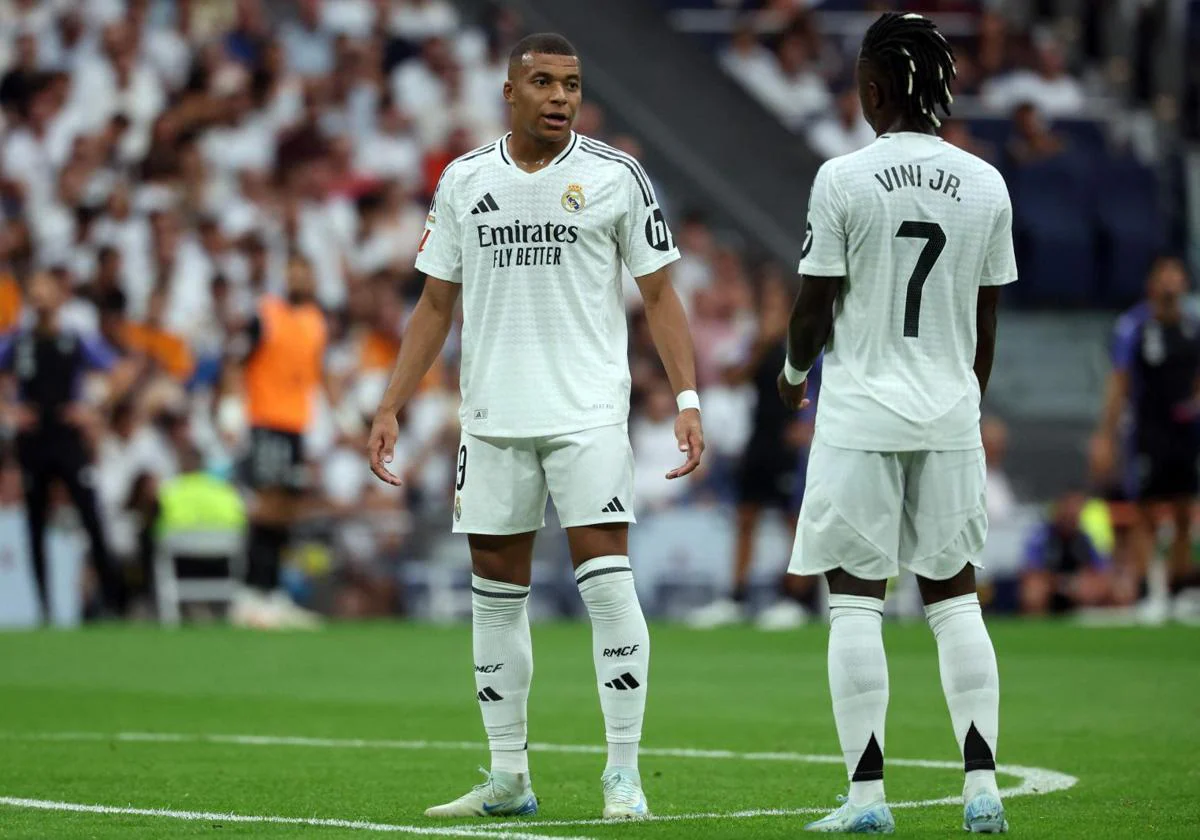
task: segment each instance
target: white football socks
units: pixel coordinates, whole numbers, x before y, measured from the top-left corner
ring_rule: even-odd
[[[957,742],[963,755],[965,773],[964,796],[968,799],[980,792],[997,793],[995,754],[998,736],[999,700],[999,675],[994,649],[983,620],[977,594],[969,594],[940,601],[925,608],[928,622],[937,642],[941,679]]]
[[[889,692],[887,665],[882,636],[882,615],[884,602],[877,598],[831,594],[829,598],[830,612],[830,633],[828,647],[828,672],[835,720],[850,782],[849,801],[855,805],[867,805],[884,799],[883,768],[884,731]]]
[[[638,747],[641,737],[647,690],[650,647],[647,625],[640,606],[628,557],[612,555],[593,558],[577,567],[575,574],[580,593],[589,613],[593,630],[593,655],[608,744],[608,767],[638,769]]]
[[[529,587],[485,579],[472,575],[472,620],[474,663],[477,694],[491,751],[493,772],[525,774],[529,772],[527,746],[527,701],[533,673],[532,645],[527,610]]]

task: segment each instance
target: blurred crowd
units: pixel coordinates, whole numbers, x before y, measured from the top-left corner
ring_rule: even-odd
[[[457,438],[457,342],[454,334],[405,415],[393,468],[406,482],[397,490],[372,479],[363,457],[365,437],[422,283],[412,267],[430,195],[447,162],[504,132],[507,116],[501,95],[508,45],[524,32],[518,15],[498,3],[479,21],[466,21],[450,0],[302,0],[284,5],[252,0],[0,0],[0,334],[29,323],[32,278],[53,278],[63,327],[102,336],[121,358],[121,375],[94,384],[86,399],[95,409],[77,418],[95,454],[94,480],[112,552],[138,577],[163,487],[182,473],[200,472],[237,486],[248,432],[237,367],[260,296],[285,293],[294,257],[304,260],[331,331],[320,407],[307,434],[303,523],[294,535],[291,586],[302,590],[309,572],[337,570],[323,608],[351,616],[400,610],[394,564],[422,553],[448,526]],[[640,514],[685,505],[740,503],[739,535],[752,534],[760,509],[775,507],[795,515],[812,417],[768,416],[793,286],[790,268],[755,258],[711,226],[702,211],[679,207],[660,189],[683,256],[673,274],[694,332],[709,448],[704,468],[686,483],[661,479],[676,463],[673,395],[660,367],[633,283],[627,283],[635,409],[631,418]],[[871,140],[847,81],[852,66],[845,46],[819,35],[810,16],[790,2],[780,36],[767,41],[748,29],[737,32],[720,61],[755,96],[826,155],[844,153]],[[1093,87],[1066,73],[1061,46],[1052,36],[1010,32],[1000,18],[981,12],[978,43],[960,52],[960,88],[1003,112],[1025,101],[1057,114],[1082,108]],[[22,421],[11,390],[0,401],[0,504],[14,505],[20,475],[8,446]],[[600,106],[586,102],[575,128],[638,155],[637,139],[611,132]]]

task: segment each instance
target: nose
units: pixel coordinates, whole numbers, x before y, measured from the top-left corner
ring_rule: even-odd
[[[567,101],[567,93],[564,85],[560,83],[557,83],[552,86],[550,97],[550,102],[558,104],[565,104]]]

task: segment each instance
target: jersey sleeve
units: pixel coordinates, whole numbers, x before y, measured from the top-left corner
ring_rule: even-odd
[[[1142,323],[1139,312],[1130,312],[1120,318],[1114,330],[1112,345],[1112,364],[1114,369],[1121,372],[1128,373],[1132,367],[1137,351]]]
[[[5,335],[0,335],[0,373],[6,373],[12,371],[15,352],[16,340],[16,333],[12,333]]]
[[[1016,281],[1018,277],[1012,230],[1013,216],[1011,202],[1006,189],[1003,189],[1003,204],[994,224],[984,262],[980,280],[981,286],[996,286],[1005,285]]]
[[[680,255],[648,178],[640,166],[633,162],[622,182],[625,187],[625,210],[618,222],[617,241],[622,260],[635,278],[643,277],[679,259]]]
[[[115,366],[119,358],[117,353],[112,346],[99,336],[87,336],[82,338],[80,346],[83,359],[86,365],[91,369],[96,370],[109,371]]]
[[[844,277],[848,274],[846,251],[846,204],[845,197],[834,182],[834,169],[828,161],[820,167],[812,186],[808,206],[808,215],[799,270],[801,274],[818,277]]]
[[[425,226],[420,239],[415,266],[418,271],[445,281],[455,283],[462,283],[462,243],[453,186],[453,174],[448,169],[440,179],[430,206]]]

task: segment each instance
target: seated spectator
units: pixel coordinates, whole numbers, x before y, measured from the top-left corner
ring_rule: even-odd
[[[1010,162],[1016,165],[1026,165],[1055,157],[1063,153],[1067,145],[1064,139],[1047,126],[1032,103],[1024,103],[1017,107],[1013,115],[1013,133],[1006,149],[1006,155]]]
[[[863,117],[856,87],[847,85],[838,93],[833,114],[819,120],[808,131],[809,144],[817,154],[826,159],[844,155],[865,147],[875,140],[876,134]]]
[[[1004,113],[1021,103],[1033,103],[1039,111],[1052,118],[1077,115],[1087,106],[1082,84],[1066,72],[1065,60],[1059,43],[1048,37],[1038,38],[1035,69],[1021,69],[987,82],[982,89],[983,103],[991,110]]]
[[[959,120],[948,120],[943,123],[940,134],[944,141],[980,158],[992,163],[996,163],[996,151],[991,144],[978,139],[972,135],[969,127],[966,122]]]
[[[1021,606],[1024,613],[1032,615],[1063,615],[1082,607],[1108,606],[1113,603],[1114,581],[1109,559],[1100,554],[1091,539],[1081,528],[1081,517],[1086,501],[1083,493],[1073,492],[1061,498],[1054,506],[1048,521],[1038,526],[1027,544],[1021,583]]]

